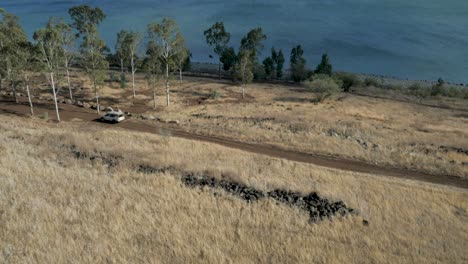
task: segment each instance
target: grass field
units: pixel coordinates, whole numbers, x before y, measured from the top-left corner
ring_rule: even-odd
[[[448,174],[468,178],[468,105],[466,100],[450,98],[436,98],[420,99],[403,97],[407,102],[402,102],[397,94],[385,94],[386,97],[398,99],[392,100],[343,93],[323,103],[312,103],[315,99],[314,94],[307,91],[301,85],[261,83],[251,84],[246,88],[247,98],[242,100],[240,87],[228,81],[198,78],[189,78],[180,84],[176,79],[171,82],[171,96],[172,104],[169,108],[165,107],[164,89],[162,83],[157,93],[157,109],[153,110],[152,93],[142,75],[137,75],[137,96],[134,100],[131,95],[131,84],[125,89],[121,89],[117,82],[106,82],[100,91],[101,100],[105,105],[118,106],[123,110],[155,116],[163,120],[179,120],[181,129],[195,133],[230,138],[242,141],[274,145],[289,149],[364,161],[388,166],[401,167],[442,175]],[[93,102],[91,86],[82,73],[74,71],[73,78],[76,96]],[[34,92],[51,96],[47,86]],[[380,89],[370,90],[366,87],[365,94],[380,93]],[[68,92],[64,87],[61,92],[65,97]],[[429,107],[424,104],[434,105],[439,107]]]
[[[58,124],[41,120],[0,115],[0,263],[9,263],[259,263],[463,263],[468,261],[468,193],[464,190],[421,183],[340,171],[256,155],[215,145],[149,134],[107,129],[78,121]],[[323,197],[343,202],[348,206],[357,210],[357,214],[309,224],[308,214],[297,209],[266,199],[248,203],[221,190],[189,188],[180,182],[180,172],[201,173],[242,183],[265,191],[279,188],[303,193],[316,192]],[[137,170],[140,165],[175,168],[168,172],[142,173]],[[367,113],[373,117],[379,119],[375,113]]]

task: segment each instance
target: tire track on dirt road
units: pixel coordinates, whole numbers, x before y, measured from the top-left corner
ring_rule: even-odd
[[[211,143],[252,153],[299,162],[307,163],[334,169],[370,174],[380,176],[388,176],[402,179],[419,181],[465,189],[468,189],[468,180],[458,177],[450,175],[438,175],[401,168],[385,166],[321,155],[287,150],[275,146],[255,144],[236,141],[231,139],[189,133],[171,125],[152,123],[145,123],[141,121],[131,119],[116,125],[107,124],[96,122],[98,115],[90,110],[70,105],[61,104],[60,107],[61,119],[64,121],[70,121],[74,119],[80,119],[86,121],[91,125],[99,126],[107,128],[116,127],[134,131],[158,134],[169,134],[176,137],[192,140]],[[25,116],[29,116],[29,106],[25,103],[18,104],[13,102],[0,101],[0,114],[7,114]],[[35,115],[41,115],[46,112],[54,113],[54,107],[46,103],[35,103]],[[49,118],[53,119],[55,118],[52,113]]]

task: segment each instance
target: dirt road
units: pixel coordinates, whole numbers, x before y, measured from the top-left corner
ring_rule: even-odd
[[[153,122],[148,122],[131,119],[119,124],[113,125],[100,123],[95,121],[98,117],[97,113],[91,110],[70,105],[60,104],[60,112],[62,121],[70,121],[73,119],[80,119],[89,122],[89,126],[103,126],[107,128],[118,127],[130,130],[159,134],[163,133],[182,138],[212,143],[253,153],[300,162],[308,163],[324,167],[348,171],[367,173],[380,176],[388,176],[437,184],[461,188],[468,189],[468,180],[454,176],[448,175],[436,175],[400,168],[389,167],[362,162],[337,158],[282,149],[274,146],[245,143],[229,139],[193,134],[183,131],[176,126]],[[24,116],[29,115],[29,107],[26,102],[18,104],[0,99],[0,114],[10,114]],[[55,119],[55,107],[46,101],[45,103],[35,103],[35,115],[41,115],[47,112],[50,119]]]

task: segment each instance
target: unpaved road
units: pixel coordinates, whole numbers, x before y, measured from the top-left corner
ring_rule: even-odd
[[[437,184],[461,188],[468,189],[468,180],[459,177],[448,175],[437,175],[405,169],[376,165],[358,161],[348,160],[326,156],[286,150],[274,146],[245,143],[229,139],[193,134],[183,131],[175,126],[159,123],[152,122],[150,123],[131,119],[119,124],[113,125],[96,122],[98,115],[91,110],[70,105],[60,104],[60,112],[62,121],[70,121],[75,118],[90,122],[89,125],[102,126],[107,128],[118,127],[130,130],[159,134],[163,133],[182,138],[212,143],[253,153],[300,162],[308,163],[324,167],[348,171],[372,174],[379,176],[388,176]],[[9,114],[25,116],[29,115],[29,106],[25,101],[19,104],[0,99],[0,114]],[[51,119],[55,119],[55,109],[53,105],[48,102],[35,104],[35,115],[41,115],[46,111]]]

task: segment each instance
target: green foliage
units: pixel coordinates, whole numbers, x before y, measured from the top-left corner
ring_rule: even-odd
[[[303,57],[304,52],[300,44],[291,50],[290,62],[291,68],[291,76],[294,82],[300,82],[306,79],[307,78],[306,61]]]
[[[116,72],[111,71],[110,73],[109,71],[109,80],[110,82],[114,82],[118,81],[118,79],[115,73]]]
[[[365,86],[370,87],[370,86],[378,88],[378,87],[382,87],[381,81],[380,83],[377,79],[369,77],[364,80],[364,84]]]
[[[160,54],[160,58],[164,63],[168,67],[176,64],[174,57],[175,57],[180,53],[186,51],[185,41],[180,31],[176,21],[173,19],[168,18],[164,18],[160,23],[152,23],[148,25],[147,30],[149,39],[153,46],[154,45],[159,46]]]
[[[73,21],[72,25],[77,31],[79,36],[83,37],[83,40],[80,46],[80,53],[81,57],[80,64],[84,67],[87,74],[93,83],[96,96],[96,99],[98,97],[97,88],[98,85],[103,83],[105,78],[105,71],[109,65],[104,53],[108,50],[108,48],[105,43],[100,37],[97,28],[106,16],[99,7],[93,8],[86,5],[79,5],[81,6],[74,7],[69,10],[69,13]]]
[[[326,53],[322,55],[321,63],[320,61],[319,65],[316,68],[315,73],[318,74],[325,74],[331,76],[332,72],[332,66],[330,62],[329,63],[329,58],[327,54]]]
[[[146,56],[143,62],[143,68],[145,72],[145,77],[147,81],[149,86],[154,90],[158,81],[160,80],[163,74],[163,63],[161,59],[161,47],[157,45],[154,41],[150,41],[147,46],[146,52]]]
[[[336,80],[328,76],[318,75],[320,76],[315,76],[312,80],[305,82],[305,86],[306,86],[308,90],[314,93],[316,97],[318,102],[322,102],[327,98],[332,96],[340,92],[341,90],[341,84],[337,83]]]
[[[249,51],[243,51],[239,53],[237,62],[234,69],[234,79],[240,81],[243,86],[248,85],[246,84],[251,83],[254,77],[253,70],[253,66],[254,66],[251,59],[251,55]]]
[[[279,80],[280,79],[283,77],[283,69],[285,61],[285,58],[282,50],[280,49],[278,53],[277,52],[277,56],[273,57],[273,59],[276,65],[276,76]]]
[[[116,55],[119,64],[123,72],[123,70],[128,60],[128,56],[126,56],[127,52],[126,50],[127,48],[126,40],[129,33],[129,32],[125,30],[122,30],[117,33],[117,39],[115,47]]]
[[[230,71],[236,63],[237,59],[237,56],[235,52],[234,48],[230,47],[224,50],[221,56],[220,61],[221,61],[223,65],[223,69],[226,71]]]
[[[38,30],[34,33],[33,38],[36,42],[39,49],[41,53],[41,60],[47,73],[51,73],[58,76],[59,71],[63,61],[62,41],[59,28],[55,19],[51,18],[47,24],[46,27]]]
[[[444,80],[441,78],[439,78],[436,84],[433,85],[431,91],[431,96],[436,96],[444,94],[445,90],[444,88],[445,84]]]
[[[22,69],[21,61],[23,60],[21,52],[17,52],[18,47],[22,46],[27,45],[28,42],[27,37],[22,27],[19,22],[19,18],[11,14],[0,11],[0,77],[6,76],[11,81],[13,81]]]
[[[177,52],[173,58],[173,64],[175,67],[175,69],[182,71],[184,67],[184,65],[189,58],[191,54],[187,47],[186,48],[185,42],[178,48],[180,49],[179,52]]]
[[[361,81],[356,75],[348,73],[338,73],[334,76],[338,79],[341,80],[342,84],[342,88],[344,92],[349,92],[351,88],[352,87],[356,87],[362,85],[362,83]]]
[[[275,70],[276,70],[274,61],[273,60],[271,57],[268,57],[263,61],[264,71],[267,79],[271,79],[270,80],[275,78],[276,74]]]
[[[120,88],[124,89],[127,88],[127,84],[128,82],[126,76],[126,74],[125,73],[121,73],[120,76],[120,81],[119,79],[120,84]]]
[[[230,33],[226,31],[225,27],[223,22],[217,22],[210,27],[210,28],[203,32],[206,39],[207,44],[212,47],[213,47],[213,51],[219,56],[217,57],[221,57],[226,48],[230,40]]]
[[[271,57],[267,57],[263,62],[265,77],[270,80],[278,78],[279,79],[281,79],[283,75],[283,68],[285,60],[284,57],[282,50],[276,51],[274,47],[273,47],[271,51]]]
[[[239,52],[248,52],[253,63],[257,60],[257,56],[264,47],[263,43],[262,42],[266,40],[267,36],[263,33],[263,29],[261,27],[253,29],[247,33],[247,35],[242,38],[240,47]]]
[[[79,36],[86,35],[90,34],[90,31],[95,31],[97,26],[104,20],[106,16],[103,12],[99,7],[93,8],[87,5],[76,6],[71,8],[68,12],[70,16],[73,21],[72,27],[78,31]]]
[[[256,80],[262,80],[267,79],[267,78],[264,67],[263,65],[255,62],[253,65],[253,79]]]
[[[217,99],[221,97],[221,93],[219,91],[215,90],[211,92],[209,97],[212,99],[216,100]]]
[[[192,64],[191,60],[192,56],[192,54],[189,50],[188,55],[185,60],[182,67],[182,71],[185,71],[186,72],[191,70]]]

